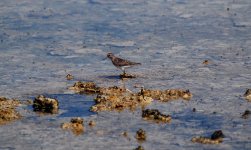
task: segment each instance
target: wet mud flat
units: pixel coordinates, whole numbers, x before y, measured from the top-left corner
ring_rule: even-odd
[[[85,95],[92,95],[93,100],[94,102],[92,106],[90,104],[88,111],[95,112],[100,112],[104,111],[106,114],[109,110],[113,114],[115,113],[120,119],[121,114],[116,112],[121,112],[128,110],[131,112],[136,112],[141,109],[141,113],[142,121],[146,121],[147,124],[156,124],[162,127],[165,123],[168,126],[173,123],[171,115],[162,114],[158,109],[144,109],[149,105],[155,101],[159,103],[166,103],[171,101],[182,100],[189,101],[192,97],[192,93],[188,90],[173,89],[165,90],[153,90],[141,88],[139,92],[134,93],[128,89],[120,88],[116,86],[110,87],[99,87],[93,82],[82,82],[78,81],[68,88],[76,92],[76,94]],[[60,109],[60,102],[55,98],[50,98],[43,95],[40,95],[34,98],[33,103],[31,100],[23,101],[9,99],[2,97],[0,102],[1,110],[0,114],[1,116],[1,125],[11,124],[11,122],[21,120],[21,116],[17,110],[15,109],[21,104],[25,105],[24,109],[26,110],[28,106],[32,105],[33,111],[40,115],[36,117],[50,116],[54,114],[58,114]],[[84,124],[84,119],[80,117],[71,117],[70,122],[64,122],[58,123],[56,128],[62,128],[61,132],[72,133],[76,138],[79,136],[88,136],[88,134],[94,134],[97,136],[109,136],[110,133],[106,133],[106,130],[95,127],[99,124],[99,119],[89,119]],[[147,137],[149,129],[145,129],[139,128],[136,132],[134,136],[132,136],[132,128],[120,128],[120,131],[112,131],[112,134],[122,137],[130,143],[134,139],[138,145],[135,149],[144,149],[143,144],[149,142]],[[223,134],[222,130],[216,130],[210,137],[196,136],[191,138],[190,142],[210,145],[221,144],[226,136]],[[251,111],[247,110],[239,117],[243,119],[248,119]],[[250,88],[242,95],[248,102],[249,100]],[[194,107],[189,113],[196,113],[197,111]],[[76,114],[80,116],[83,114],[77,112]],[[107,126],[104,128],[113,128]],[[137,115],[138,119],[141,117]],[[22,118],[25,120],[28,118]],[[48,121],[47,119],[42,121]]]
[[[251,127],[250,115],[251,107],[251,71],[251,40],[251,30],[250,10],[251,4],[248,0],[232,1],[225,0],[221,1],[187,1],[183,0],[151,1],[138,0],[134,1],[103,1],[99,0],[81,1],[76,0],[68,1],[0,1],[0,9],[0,97],[0,149],[127,149],[251,149]],[[120,76],[121,71],[115,68],[109,60],[104,59],[110,51],[117,56],[141,63],[141,66],[136,66],[127,70],[126,75]]]

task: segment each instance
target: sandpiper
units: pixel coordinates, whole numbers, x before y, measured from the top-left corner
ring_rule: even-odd
[[[132,67],[136,65],[141,65],[141,63],[132,62],[128,60],[127,60],[117,57],[112,53],[108,53],[107,56],[109,58],[110,58],[114,66],[122,70],[123,71],[123,75],[127,74],[125,73],[125,69],[128,68]]]

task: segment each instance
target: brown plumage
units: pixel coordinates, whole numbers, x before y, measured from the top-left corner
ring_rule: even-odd
[[[117,57],[112,53],[108,53],[107,56],[112,62],[114,66],[122,70],[125,75],[125,69],[128,68],[132,67],[136,65],[141,65],[141,63],[132,62],[128,60],[127,60]]]

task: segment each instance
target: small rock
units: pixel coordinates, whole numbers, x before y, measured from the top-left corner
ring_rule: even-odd
[[[73,118],[71,119],[71,123],[83,124],[83,120],[84,121],[82,118],[78,117],[77,118]]]
[[[42,95],[38,95],[40,96],[36,97],[33,103],[33,110],[35,111],[47,113],[51,113],[53,114],[58,113],[59,105],[59,104],[58,100],[50,98],[46,98],[46,97]]]
[[[193,137],[191,141],[195,143],[196,141],[196,143],[209,144],[218,144],[222,142],[223,141],[217,140],[213,140],[209,138],[205,137]]]
[[[251,101],[251,89],[247,89],[247,90],[244,95],[245,98],[249,101]]]
[[[165,122],[170,122],[172,118],[171,117],[170,115],[165,115],[160,113],[159,110],[155,109],[145,109],[147,110],[143,110],[142,113],[142,118],[150,120],[153,120],[158,122],[162,122],[167,123]]]
[[[209,60],[204,60],[203,63],[204,65],[208,65],[209,64]]]
[[[250,116],[251,112],[251,111],[247,110],[242,114],[242,118],[245,119],[246,119]]]
[[[136,133],[136,134],[135,138],[139,141],[145,141],[146,139],[146,133],[143,129],[139,129]]]
[[[77,82],[71,87],[69,87],[70,90],[74,90],[79,93],[88,94],[93,94],[98,93],[100,92],[100,88],[96,86],[97,85],[93,82],[83,82],[79,81]]]
[[[129,134],[125,131],[121,133],[123,134],[122,135],[125,137],[129,136],[127,135]]]
[[[96,122],[92,120],[90,121],[89,122],[89,126],[93,127],[96,126]]]
[[[224,134],[223,134],[222,130],[218,130],[216,131],[211,135],[211,139],[214,140],[221,139],[219,138],[224,138]]]
[[[200,137],[202,136],[198,137],[193,137],[191,141],[194,142],[205,144],[218,144],[222,142],[224,137],[224,135],[222,131],[220,130],[215,131],[213,134],[212,134],[210,138],[206,137]]]
[[[72,118],[70,122],[64,123],[61,125],[61,128],[65,130],[71,130],[75,135],[79,135],[83,133],[84,131],[84,126],[83,121],[85,121],[81,118],[79,117],[75,118]]]
[[[66,79],[68,80],[72,80],[74,78],[73,75],[69,74],[67,74]]]

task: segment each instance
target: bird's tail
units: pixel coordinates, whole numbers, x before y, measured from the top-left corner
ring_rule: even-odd
[[[141,65],[141,63],[134,63],[134,65]]]

